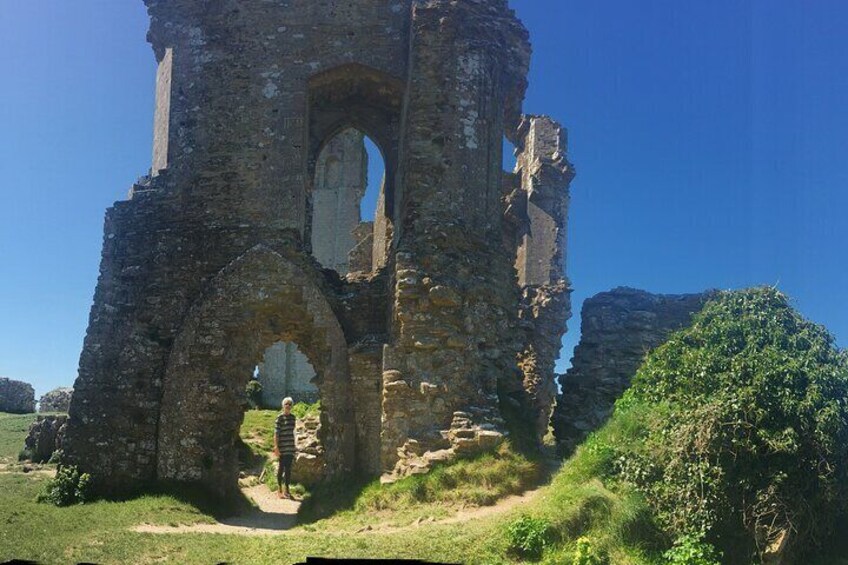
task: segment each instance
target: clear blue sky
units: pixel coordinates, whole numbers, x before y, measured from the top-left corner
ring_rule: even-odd
[[[685,292],[776,283],[806,316],[829,327],[842,346],[848,345],[848,165],[848,33],[848,4],[835,0],[601,1],[515,0],[511,3],[532,33],[534,56],[525,111],[550,114],[570,128],[571,158],[579,173],[572,187],[568,268],[575,289],[574,309],[560,367],[565,367],[579,335],[579,308],[585,297],[622,284],[659,292]],[[155,65],[145,38],[147,19],[141,0],[0,0],[0,262],[0,375],[32,382],[38,393],[73,382],[98,272],[104,211],[150,166]]]

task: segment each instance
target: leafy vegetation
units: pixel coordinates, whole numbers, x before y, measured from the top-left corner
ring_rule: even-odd
[[[673,547],[664,553],[665,560],[671,565],[721,565],[721,554],[710,544],[704,541],[702,534],[687,534],[675,540]]]
[[[615,446],[621,452],[616,464],[622,478],[636,486],[645,495],[663,529],[672,537],[702,535],[734,559],[745,562],[753,555],[808,549],[828,538],[848,499],[848,360],[825,329],[802,319],[790,306],[786,297],[772,288],[760,288],[724,294],[706,306],[690,328],[678,333],[648,356],[628,392],[617,405],[617,413],[641,413],[643,425],[627,444]]]
[[[551,528],[546,519],[521,516],[509,524],[507,531],[509,542],[509,549],[520,556],[532,559],[538,559],[546,547],[551,544]]]
[[[245,391],[250,409],[260,409],[262,406],[262,385],[260,381],[252,379],[247,383]]]
[[[316,416],[320,415],[321,405],[320,399],[314,403],[296,402],[292,408],[292,414],[294,414],[296,418],[301,419],[312,416]]]
[[[87,473],[80,473],[76,467],[72,466],[59,467],[55,477],[46,483],[43,490],[36,499],[40,502],[47,502],[59,506],[67,506],[88,501],[91,496],[91,476]]]

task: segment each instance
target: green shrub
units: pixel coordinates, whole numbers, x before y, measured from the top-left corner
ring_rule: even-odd
[[[544,550],[551,545],[551,525],[546,519],[523,516],[510,523],[507,529],[507,534],[509,550],[523,557],[537,559],[541,556]]]
[[[30,461],[32,458],[32,453],[28,448],[24,448],[19,451],[18,456],[18,461]]]
[[[53,464],[57,464],[61,462],[63,454],[63,449],[55,449],[51,455],[47,463]]]
[[[671,565],[721,565],[721,554],[710,544],[704,541],[703,534],[688,534],[677,539],[671,549],[665,552],[663,556],[667,563]]]
[[[91,493],[91,476],[87,473],[80,474],[77,468],[73,466],[65,466],[58,470],[55,478],[47,482],[43,490],[36,499],[40,502],[48,502],[60,506],[66,506],[78,503],[83,503],[90,499]]]
[[[320,399],[314,403],[297,402],[292,408],[292,414],[294,414],[297,419],[302,419],[308,416],[316,416],[320,414],[321,406]]]
[[[579,537],[576,542],[576,549],[573,561],[573,565],[605,565],[609,562],[604,555],[595,547],[590,539],[586,537]]]
[[[634,436],[617,447],[616,468],[620,477],[638,487],[655,511],[659,523],[672,538],[679,538],[695,548],[693,534],[702,533],[727,555],[744,556],[758,553],[788,535],[787,551],[809,548],[829,534],[848,501],[848,359],[825,329],[801,318],[790,306],[786,297],[770,287],[721,294],[697,315],[691,327],[672,336],[669,341],[649,354],[628,392],[616,406],[617,417],[634,410],[644,415],[640,429],[634,429]]]
[[[251,409],[258,409],[262,407],[262,385],[260,381],[252,379],[246,384],[246,394],[249,405]]]

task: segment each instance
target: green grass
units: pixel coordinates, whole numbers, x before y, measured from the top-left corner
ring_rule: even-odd
[[[7,463],[17,461],[18,455],[24,446],[24,439],[31,423],[36,419],[36,414],[26,414],[20,415],[14,414],[0,413],[0,461]]]
[[[250,446],[255,453],[267,454],[273,450],[274,425],[276,417],[279,412],[272,410],[247,410],[240,430],[240,435],[243,441]]]
[[[644,500],[624,485],[608,484],[601,479],[611,464],[611,451],[606,446],[637,433],[641,425],[634,414],[627,418],[618,418],[590,438],[531,501],[507,512],[459,523],[414,525],[420,518],[443,518],[454,514],[456,505],[489,502],[492,496],[520,490],[539,478],[531,470],[532,461],[509,450],[444,467],[426,476],[413,477],[382,488],[372,482],[335,483],[313,493],[314,497],[339,504],[325,519],[316,518],[282,535],[262,537],[215,534],[144,534],[131,531],[138,524],[174,525],[213,522],[212,516],[185,497],[165,494],[149,495],[121,502],[102,501],[64,508],[34,502],[47,477],[43,474],[12,472],[0,473],[0,561],[16,558],[35,560],[45,564],[84,561],[103,563],[288,563],[303,562],[307,556],[388,558],[505,565],[522,562],[508,551],[508,525],[523,514],[546,519],[553,529],[553,545],[542,554],[539,564],[572,564],[579,538],[607,556],[612,564],[658,564],[666,541],[659,535]],[[0,455],[16,458],[32,416],[0,416]],[[255,437],[262,434],[269,415],[248,412],[243,430]],[[834,556],[819,563],[848,565],[848,560]],[[373,526],[376,532],[360,532],[365,524]]]

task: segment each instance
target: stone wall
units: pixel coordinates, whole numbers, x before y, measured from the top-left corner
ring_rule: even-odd
[[[569,186],[576,173],[567,158],[567,132],[560,124],[545,116],[525,116],[519,127],[519,141],[516,147],[516,174],[521,181],[518,190],[507,197],[511,209],[510,218],[516,244],[515,265],[522,294],[519,317],[526,332],[526,342],[519,356],[525,407],[533,416],[537,441],[541,441],[547,432],[556,394],[555,364],[561,348],[561,339],[566,331],[566,322],[571,316],[571,287],[565,272],[566,258],[565,254],[569,200]]]
[[[62,415],[56,416],[40,416],[30,425],[25,442],[25,449],[29,454],[30,461],[41,463],[49,461],[56,450],[62,449],[66,430],[67,416]]]
[[[332,269],[343,275],[350,271],[349,254],[359,244],[361,237],[356,237],[361,223],[360,204],[367,187],[368,158],[364,143],[364,134],[354,129],[346,129],[331,139],[321,151],[316,165],[315,184],[312,199],[313,214],[311,228],[312,253],[322,266]]]
[[[39,400],[39,412],[67,412],[69,408],[73,392],[73,388],[57,388],[41,396]]]
[[[318,387],[311,381],[316,375],[315,370],[307,357],[294,343],[286,342],[279,342],[266,349],[262,362],[258,365],[259,373],[259,380],[262,385],[262,399],[263,405],[278,410],[284,397],[291,396],[296,403],[301,402],[312,403],[318,400],[319,394]]]
[[[557,441],[561,451],[568,454],[592,431],[602,426],[612,412],[614,403],[629,386],[633,377],[649,351],[664,342],[670,333],[689,324],[693,314],[699,312],[711,294],[658,295],[635,289],[620,287],[611,291],[600,293],[585,301],[582,310],[582,332],[581,339],[575,350],[571,368],[560,379],[561,391],[552,421]]]
[[[0,377],[0,412],[19,413],[30,413],[35,412],[35,395],[33,387],[29,384],[24,382],[12,380],[4,377]]]

